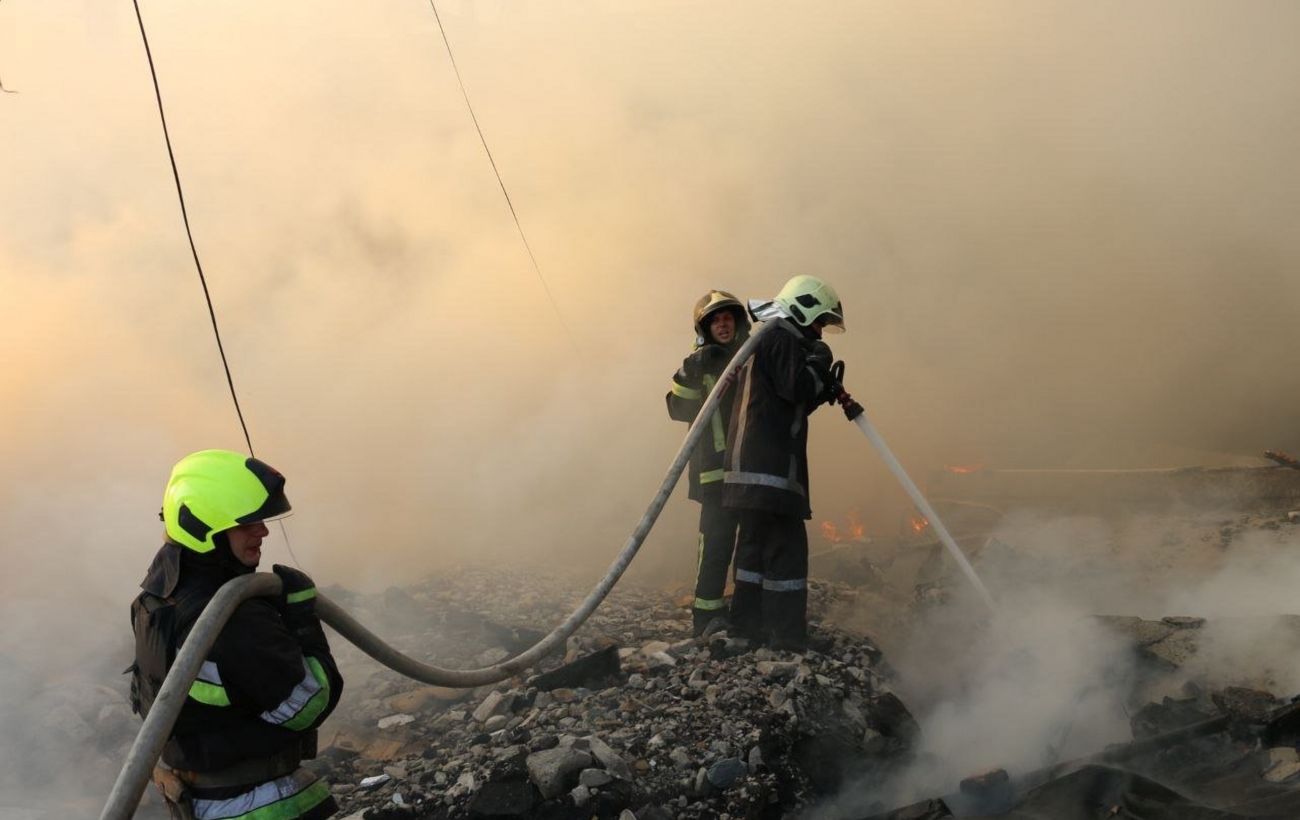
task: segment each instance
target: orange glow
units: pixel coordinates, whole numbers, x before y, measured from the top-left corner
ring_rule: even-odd
[[[912,531],[916,534],[920,534],[926,530],[930,525],[930,522],[924,516],[914,516],[910,518],[910,524]]]
[[[849,538],[860,541],[864,539],[864,526],[861,521],[857,509],[850,511],[846,516],[848,535]]]
[[[951,473],[958,474],[968,474],[976,472],[983,469],[984,464],[974,464],[972,465],[946,465],[945,470]]]
[[[820,524],[823,538],[830,543],[838,543],[843,540],[835,524],[829,521],[825,521]]]

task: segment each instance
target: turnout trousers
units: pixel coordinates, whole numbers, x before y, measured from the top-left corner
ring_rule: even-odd
[[[735,590],[732,602],[731,619],[736,632],[740,636],[768,643],[775,648],[803,650],[807,641],[806,608],[807,602],[808,545],[804,519],[800,517],[747,509],[740,511],[735,577]]]
[[[697,565],[697,577],[693,607],[693,621],[694,633],[698,638],[713,619],[726,614],[724,594],[727,576],[736,547],[738,512],[724,508],[717,498],[703,501],[701,505]]]

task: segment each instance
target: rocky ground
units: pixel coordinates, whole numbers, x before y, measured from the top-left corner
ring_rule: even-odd
[[[690,639],[689,612],[660,590],[620,587],[572,640],[564,657],[553,657],[538,674],[467,692],[423,686],[385,671],[349,671],[349,687],[364,694],[348,700],[330,722],[318,768],[329,777],[347,816],[359,818],[447,817],[780,817],[797,812],[837,789],[844,778],[900,765],[906,758],[917,726],[889,686],[881,655],[868,639],[820,626],[826,650],[798,655],[749,647],[722,632],[700,641]],[[552,577],[468,572],[350,604],[359,614],[423,625],[395,642],[417,655],[451,666],[492,663],[535,639],[534,627],[556,623],[583,591]],[[811,610],[820,614],[838,598],[836,588],[820,583],[813,588]],[[364,667],[367,662],[342,652],[345,668]]]
[[[879,647],[898,665],[916,622],[953,607],[964,581],[947,567],[934,541],[924,532],[911,539],[814,545],[813,578],[810,593],[810,614],[825,650],[796,655],[746,647],[724,633],[699,641],[690,639],[689,595],[622,583],[565,648],[526,676],[470,691],[424,686],[383,668],[340,639],[332,642],[348,683],[340,707],[322,729],[317,761],[348,818],[571,817],[880,817],[899,802],[835,803],[848,784],[884,783],[929,755],[910,707],[924,721],[932,703],[896,675]],[[1286,616],[1286,601],[1254,599],[1239,570],[1295,552],[1300,516],[1276,508],[1236,513],[1201,511],[1111,519],[1013,514],[963,542],[995,591],[1066,582],[1100,623],[1130,646],[1141,670],[1125,700],[1133,737],[1144,738],[1215,715],[1236,702],[1280,708],[1300,687],[1300,618]],[[372,595],[326,586],[324,592],[401,651],[441,667],[470,668],[492,664],[529,646],[577,607],[591,580],[538,571],[464,568]],[[89,797],[50,813],[32,802],[10,810],[0,799],[0,816],[35,820],[95,814],[139,724],[127,707],[116,655],[89,683],[29,681],[18,667],[0,665],[6,696],[0,716],[9,727],[41,724],[24,756],[5,763],[10,779],[48,795],[51,771],[73,772]],[[1187,746],[1126,760],[1125,777],[1154,778],[1221,806],[1254,789],[1285,802],[1300,777],[1293,732],[1258,716]],[[1018,801],[1065,800],[1078,770],[1027,786],[1023,771],[968,784],[971,795],[1001,795],[985,807],[991,817]],[[963,798],[937,793],[895,818],[945,817]],[[1206,611],[1211,596],[1220,604],[1247,601],[1245,616]],[[1181,595],[1190,582],[1223,577],[1232,582]],[[147,796],[138,817],[159,817],[157,800]],[[1218,792],[1197,791],[1196,782],[1225,783]],[[1289,577],[1280,564],[1274,581],[1285,592]]]

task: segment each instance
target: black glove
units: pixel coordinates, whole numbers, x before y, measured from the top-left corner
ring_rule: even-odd
[[[309,624],[315,621],[315,608],[316,590],[314,582],[308,575],[297,569],[277,564],[272,567],[273,572],[282,580],[282,594],[277,603],[286,621],[292,627]]]
[[[812,341],[807,359],[808,365],[812,368],[823,385],[822,392],[816,397],[814,406],[834,401],[838,391],[838,381],[832,373],[833,354],[829,346],[820,340]]]
[[[719,345],[713,344],[704,344],[688,356],[683,363],[683,374],[693,382],[697,383],[701,381],[705,373],[714,371],[727,361],[728,357],[726,349]]]

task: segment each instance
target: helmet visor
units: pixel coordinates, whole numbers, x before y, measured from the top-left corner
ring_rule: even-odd
[[[820,319],[824,320],[824,331],[832,333],[845,333],[843,309],[841,304],[836,304],[834,307],[821,314]]]
[[[236,519],[241,524],[256,522],[263,522],[282,517],[289,513],[292,507],[284,491],[285,480],[282,474],[256,458],[249,458],[244,464],[260,481],[268,494],[264,502],[255,510]]]

